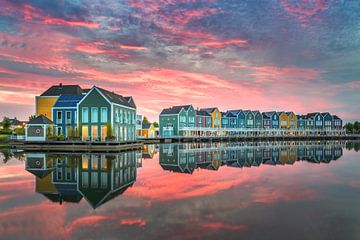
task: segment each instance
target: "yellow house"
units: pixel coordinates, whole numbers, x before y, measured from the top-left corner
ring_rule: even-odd
[[[141,135],[146,138],[154,138],[156,137],[155,128],[153,124],[143,124],[142,127],[142,133]]]
[[[211,128],[221,128],[221,113],[218,108],[214,107],[216,108],[210,108],[200,109],[200,111],[204,111],[210,114],[211,116],[212,122],[211,126],[213,127]]]
[[[52,96],[48,97],[44,96],[36,96],[36,116],[37,116],[43,115],[50,119],[52,119],[52,108],[54,105],[58,98],[58,96]]]
[[[58,85],[53,85],[39,96],[36,96],[35,100],[36,110],[36,116],[44,115],[45,116],[51,120],[53,120],[52,115],[52,108],[59,97],[61,95],[79,95],[84,94],[86,90],[81,89],[81,87],[77,85],[64,85],[61,83]]]
[[[280,112],[279,115],[280,127],[278,128],[283,129],[289,128],[288,127],[288,117],[286,113],[284,112]]]
[[[287,128],[290,129],[296,129],[297,127],[297,116],[293,113],[295,112],[286,112],[287,118]]]

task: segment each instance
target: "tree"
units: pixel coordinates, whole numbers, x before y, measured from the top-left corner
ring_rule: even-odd
[[[154,122],[153,124],[155,128],[158,128],[159,126],[158,122]]]
[[[148,121],[147,117],[144,116],[142,123],[143,124],[150,124],[149,119]]]
[[[36,116],[34,115],[30,115],[28,119],[30,120],[28,121],[30,121],[36,118]]]
[[[113,133],[111,123],[108,123],[107,126],[107,134],[106,132],[107,138],[111,138]]]
[[[360,122],[356,121],[353,125],[353,128],[354,132],[359,133],[360,131]]]
[[[4,117],[2,124],[3,129],[5,130],[9,130],[9,129],[11,125],[10,119],[8,117]]]
[[[354,129],[354,125],[351,123],[347,123],[345,126],[345,128],[348,134],[349,133],[353,133]]]

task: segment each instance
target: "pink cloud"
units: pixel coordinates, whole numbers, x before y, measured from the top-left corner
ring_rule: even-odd
[[[135,226],[144,227],[146,225],[146,221],[140,218],[136,218],[134,219],[124,219],[120,220],[120,225]]]

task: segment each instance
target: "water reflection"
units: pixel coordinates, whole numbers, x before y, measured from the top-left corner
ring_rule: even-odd
[[[320,143],[314,142],[284,142],[278,143],[201,143],[151,145],[145,146],[142,152],[131,151],[112,154],[66,154],[26,153],[26,170],[36,176],[36,192],[44,196],[54,203],[79,203],[83,198],[95,209],[124,193],[130,187],[134,185],[137,175],[137,168],[142,167],[142,161],[153,158],[159,149],[159,162],[162,169],[167,171],[191,174],[197,169],[201,169],[217,171],[222,166],[239,168],[248,167],[258,167],[263,164],[272,165],[283,165],[293,164],[297,161],[305,161],[313,163],[328,163],[341,157],[345,143],[333,142]]]
[[[137,171],[137,167],[141,166],[141,158],[139,159],[136,152],[123,152],[115,154],[70,154],[66,155],[60,154],[30,153],[26,154],[26,170],[36,176],[36,192],[42,194],[53,202],[68,202],[79,203],[83,197],[95,209],[123,193],[135,183]]]
[[[314,163],[329,163],[333,160],[336,160],[342,156],[344,143],[337,143],[333,142],[321,143],[314,142],[310,144],[303,142],[291,143],[271,143],[267,144],[241,143],[208,143],[174,144],[164,144],[159,146],[160,152],[159,156],[160,164],[163,169],[175,172],[192,174],[196,168],[212,170],[217,170],[224,165],[231,167],[257,167],[262,164],[277,165],[293,164],[297,161],[306,161]]]

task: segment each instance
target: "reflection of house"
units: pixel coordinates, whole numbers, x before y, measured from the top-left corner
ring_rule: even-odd
[[[168,144],[160,145],[160,152],[159,156],[160,164],[164,170],[185,173],[192,173],[196,168],[211,170],[218,170],[222,164],[232,167],[249,167],[260,166],[262,163],[270,165],[278,165],[293,164],[297,161],[305,161],[317,163],[328,163],[332,160],[338,159],[342,154],[342,147],[337,145],[296,145],[289,143],[291,145],[269,146],[244,146],[231,143],[225,143],[220,146],[212,143],[197,143],[195,144],[182,144],[178,145],[172,144]]]
[[[155,145],[144,145],[142,153],[142,158],[147,159],[152,159],[156,151]]]
[[[116,155],[84,154],[78,168],[78,190],[94,209],[97,208],[110,200],[123,193],[128,187],[132,186],[136,179],[136,156],[135,152],[125,152]]]
[[[114,198],[123,192],[136,181],[136,169],[139,164],[136,158],[136,152],[123,152],[116,154],[81,154],[58,155],[36,154],[26,154],[26,170],[37,176],[36,181],[36,192],[40,193],[53,202],[70,202],[77,203],[84,197],[94,209]]]
[[[45,154],[41,153],[30,153],[26,155],[26,170],[39,178],[43,178],[50,174],[54,169],[50,160],[48,160]]]

